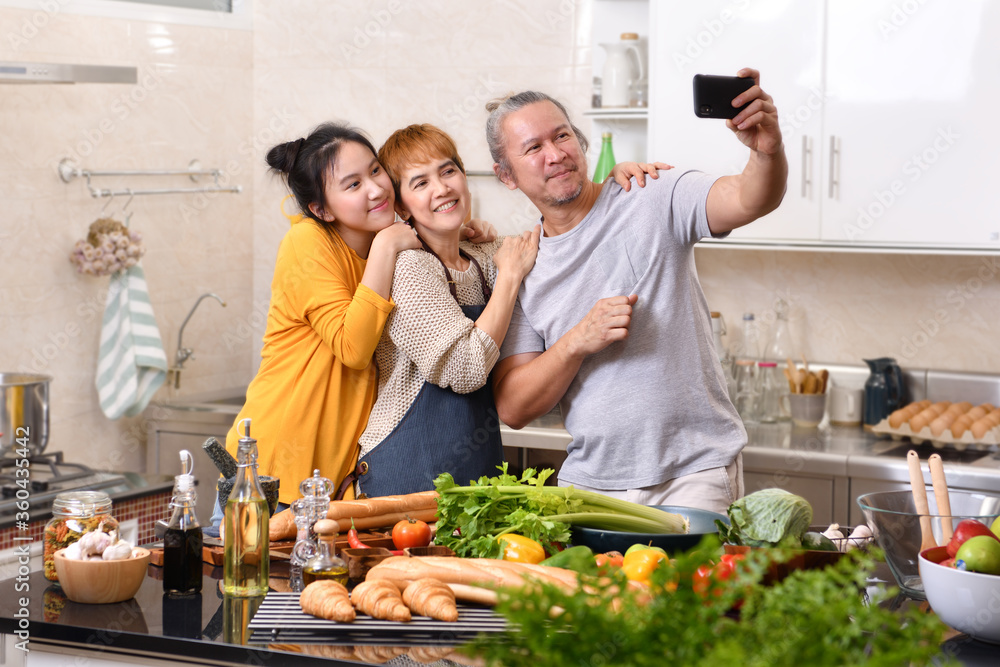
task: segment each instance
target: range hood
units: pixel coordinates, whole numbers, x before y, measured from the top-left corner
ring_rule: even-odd
[[[95,65],[83,65],[31,62],[16,62],[0,61],[0,83],[36,84],[41,83],[118,83],[133,84],[137,82],[137,67],[130,67]]]

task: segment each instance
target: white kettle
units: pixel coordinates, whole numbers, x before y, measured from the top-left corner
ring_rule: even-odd
[[[607,53],[602,75],[602,107],[629,107],[630,89],[639,81],[645,78],[642,54],[638,47],[638,36],[633,33],[623,33],[621,41],[610,43],[600,43]]]

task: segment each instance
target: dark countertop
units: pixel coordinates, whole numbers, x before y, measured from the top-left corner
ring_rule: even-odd
[[[148,576],[134,599],[115,604],[85,605],[66,600],[57,584],[45,580],[41,572],[33,573],[27,580],[27,591],[17,594],[28,597],[28,632],[31,640],[76,645],[87,649],[118,654],[147,655],[219,664],[316,665],[355,665],[360,663],[302,655],[312,647],[301,645],[246,645],[246,624],[251,616],[251,601],[224,597],[218,590],[221,568],[205,568],[202,594],[185,598],[164,598],[159,568],[150,565]],[[942,653],[957,658],[960,664],[975,667],[996,665],[997,647],[974,640],[966,635],[955,635],[942,644]],[[0,597],[0,632],[13,635],[18,628],[16,595]],[[890,575],[883,564],[876,572],[870,591],[878,589]],[[287,577],[287,564],[277,563],[272,566],[274,578]],[[890,603],[895,608],[918,603],[900,595]],[[15,591],[15,579],[0,582],[0,591]]]

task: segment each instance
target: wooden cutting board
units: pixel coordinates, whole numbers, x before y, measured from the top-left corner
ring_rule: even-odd
[[[394,548],[390,532],[374,530],[372,531],[359,532],[359,539],[370,547],[384,547],[390,549]],[[296,540],[284,540],[269,543],[269,551],[272,560],[288,560],[290,556]],[[218,567],[223,566],[224,556],[224,546],[213,544],[204,544],[203,549],[203,562]],[[150,547],[150,564],[159,567],[163,567],[163,547],[161,546]],[[338,552],[349,547],[346,534],[339,536],[335,547]],[[207,542],[210,538],[205,538]]]

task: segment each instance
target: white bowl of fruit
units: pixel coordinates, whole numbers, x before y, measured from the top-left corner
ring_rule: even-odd
[[[949,626],[982,641],[1000,644],[1000,518],[991,527],[972,519],[960,522],[955,528],[954,536],[947,545],[928,549],[920,553],[919,570],[927,600],[936,614]]]

